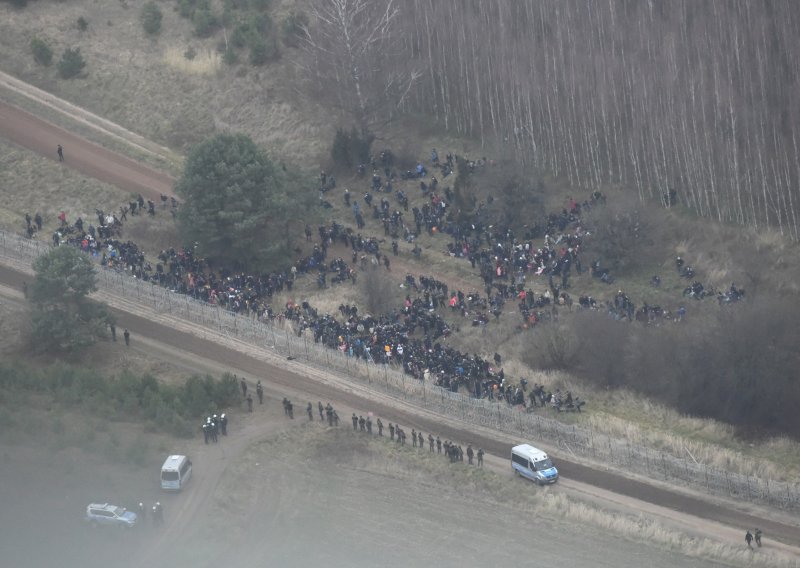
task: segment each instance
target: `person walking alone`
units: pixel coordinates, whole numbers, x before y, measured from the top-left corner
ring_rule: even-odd
[[[127,347],[131,346],[130,345],[130,333],[128,329],[125,329],[123,335],[126,346]]]
[[[57,154],[60,162],[64,162],[63,148],[61,144],[58,144],[57,147]]]

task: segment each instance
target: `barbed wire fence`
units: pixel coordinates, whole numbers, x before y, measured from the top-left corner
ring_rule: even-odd
[[[290,322],[263,321],[252,315],[242,315],[114,270],[102,268],[98,272],[98,287],[115,296],[137,304],[150,306],[156,313],[169,315],[213,330],[223,335],[261,348],[268,347],[283,356],[299,360],[316,368],[336,372],[340,377],[415,404],[432,412],[531,440],[540,440],[567,452],[576,459],[585,458],[657,480],[683,484],[696,490],[779,507],[788,510],[800,509],[798,484],[731,472],[662,450],[648,447],[642,441],[609,436],[586,425],[572,425],[496,401],[473,398],[409,376],[393,365],[368,359],[352,357],[348,353],[325,347],[304,333],[297,333]],[[0,230],[0,254],[14,264],[28,264],[50,248],[43,243]]]

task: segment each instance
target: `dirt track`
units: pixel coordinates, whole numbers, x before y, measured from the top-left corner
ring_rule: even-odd
[[[64,149],[64,166],[75,169],[86,175],[111,184],[135,194],[141,193],[145,197],[158,201],[162,193],[171,196],[173,192],[174,179],[168,175],[113,152],[5,102],[0,101],[0,136],[53,160],[58,160],[56,149],[59,143]]]
[[[470,440],[473,444],[483,447],[488,453],[506,459],[509,444],[462,427],[455,427],[442,420],[438,420],[366,398],[353,392],[346,392],[329,384],[322,384],[300,372],[296,363],[286,362],[286,368],[266,365],[264,361],[210,341],[160,324],[127,312],[118,312],[119,322],[132,331],[133,339],[143,336],[176,350],[212,360],[221,365],[240,370],[252,377],[262,377],[274,387],[310,393],[321,399],[336,401],[351,408],[368,408],[385,419],[428,432],[437,432],[444,438],[456,440]],[[685,514],[734,527],[760,527],[772,539],[796,546],[800,541],[798,527],[737,510],[725,504],[696,499],[690,496],[621,476],[613,472],[594,469],[559,456],[558,465],[564,478],[574,480]],[[31,277],[0,265],[0,283],[20,290],[24,279]]]

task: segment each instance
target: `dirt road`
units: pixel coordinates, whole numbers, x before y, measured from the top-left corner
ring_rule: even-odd
[[[291,390],[300,390],[314,394],[318,399],[338,401],[351,408],[369,409],[389,421],[396,422],[427,432],[437,432],[444,438],[456,440],[469,440],[489,453],[505,459],[508,451],[508,442],[479,433],[460,425],[455,425],[431,415],[368,398],[357,392],[343,390],[332,383],[322,383],[304,374],[301,364],[287,361],[284,366],[268,365],[262,360],[209,340],[156,323],[144,317],[126,312],[118,312],[119,323],[132,331],[134,343],[137,337],[144,336],[179,352],[192,353],[232,369],[238,369],[252,377],[261,377],[272,385]],[[612,471],[600,471],[559,456],[559,467],[564,478],[574,480],[685,514],[734,527],[760,527],[773,539],[795,546],[800,544],[800,531],[792,524],[771,519],[767,515],[753,514],[735,508],[725,503],[699,499],[689,495],[626,477]],[[31,277],[7,267],[0,266],[0,283],[20,290],[23,280]]]
[[[0,101],[0,136],[53,160],[58,160],[57,145],[61,144],[64,150],[64,166],[75,169],[86,175],[111,184],[135,194],[141,193],[145,197],[158,202],[161,194],[171,196],[175,180],[170,176],[104,148],[10,104]]]

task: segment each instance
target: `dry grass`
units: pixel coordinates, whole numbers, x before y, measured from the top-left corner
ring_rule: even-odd
[[[316,463],[320,458],[352,461],[355,467],[413,486],[432,486],[469,498],[476,495],[531,513],[544,520],[558,519],[584,526],[591,527],[631,540],[691,557],[738,566],[795,567],[796,561],[761,549],[756,555],[740,544],[732,544],[711,538],[700,538],[642,515],[630,515],[604,509],[594,504],[555,491],[519,491],[519,481],[511,476],[498,473],[489,467],[483,468],[452,466],[436,454],[421,452],[374,438],[369,439],[343,431],[294,433],[285,433],[283,442],[289,448],[303,448]],[[325,458],[332,444],[336,447],[335,457]],[[303,437],[303,443],[297,443],[297,436]]]
[[[562,493],[545,493],[536,507],[541,513],[560,517],[572,522],[591,525],[632,540],[643,542],[683,554],[693,558],[699,558],[731,565],[782,567],[791,568],[796,566],[795,560],[760,550],[755,554],[741,545],[734,545],[708,538],[698,538],[677,530],[667,527],[655,520],[643,516],[626,515],[604,510],[593,505],[575,500]]]
[[[67,218],[73,222],[80,215],[86,220],[94,218],[95,209],[115,210],[127,200],[128,194],[115,187],[84,176],[74,170],[63,167],[58,163],[0,139],[0,187],[4,198],[0,203],[0,227],[17,232],[24,232],[26,227],[24,217],[26,211],[32,215],[39,210],[45,221],[43,232],[44,238],[48,238],[51,231],[58,225],[57,216],[63,209],[67,214]]]
[[[222,59],[218,52],[207,49],[196,53],[193,59],[189,59],[185,57],[186,50],[182,51],[179,47],[174,46],[166,49],[164,56],[164,62],[169,66],[183,73],[194,75],[212,75],[218,72],[222,67]]]

